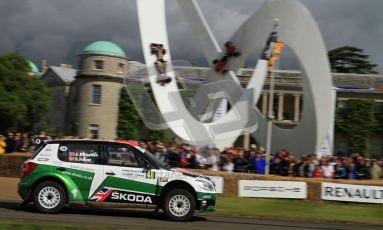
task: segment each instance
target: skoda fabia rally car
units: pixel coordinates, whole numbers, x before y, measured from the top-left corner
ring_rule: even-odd
[[[36,208],[43,213],[57,213],[67,204],[97,205],[118,203],[128,207],[134,207],[162,209],[171,220],[180,221],[185,221],[191,218],[195,210],[210,211],[215,210],[216,195],[214,182],[209,178],[202,175],[193,173],[177,168],[172,168],[151,154],[138,146],[133,146],[127,143],[107,141],[83,140],[64,140],[44,141],[39,139],[35,142],[41,144],[31,158],[25,162],[22,168],[22,175],[18,187],[18,192],[25,203],[32,201]]]

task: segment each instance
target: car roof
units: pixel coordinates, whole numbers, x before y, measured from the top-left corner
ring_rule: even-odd
[[[46,142],[49,144],[53,144],[70,143],[77,143],[75,142],[82,143],[87,143],[104,144],[128,144],[133,146],[135,146],[128,142],[117,141],[107,140],[106,140],[86,139],[59,139],[55,140],[50,140]]]

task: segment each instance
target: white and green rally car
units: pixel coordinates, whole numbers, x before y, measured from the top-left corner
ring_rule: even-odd
[[[74,204],[93,205],[121,203],[129,207],[161,208],[170,219],[178,221],[184,221],[191,218],[195,210],[211,211],[215,210],[216,193],[214,183],[208,177],[186,171],[182,169],[170,167],[145,150],[127,143],[107,141],[83,140],[65,140],[43,141],[39,139],[35,141],[41,144],[29,160],[25,162],[22,168],[22,175],[18,188],[18,193],[25,202],[32,201],[38,210],[45,213],[57,213],[67,204]]]

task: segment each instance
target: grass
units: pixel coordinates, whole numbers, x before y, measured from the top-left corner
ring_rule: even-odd
[[[299,220],[307,220],[333,222],[360,223],[364,224],[383,225],[383,206],[381,205],[360,204],[350,203],[327,203],[313,202],[301,200],[270,199],[252,198],[239,198],[219,197],[217,201],[217,209],[215,213],[218,215],[241,216],[248,217],[266,217],[282,219]]]
[[[75,225],[67,224],[48,224],[34,223],[15,221],[0,221],[0,229],[3,230],[16,230],[14,229],[21,230],[53,230],[51,229],[58,230],[106,230],[111,229],[111,227],[105,226],[106,227],[92,226]],[[116,229],[116,227],[113,227],[113,229]]]
[[[219,196],[217,202],[217,210],[212,214],[214,215],[251,217],[287,220],[317,221],[324,222],[332,222],[353,223],[377,225],[383,225],[383,205],[378,205],[351,203],[317,202],[313,202],[301,200],[275,199],[247,198],[223,197]],[[12,230],[16,229],[27,230],[75,230],[79,229],[84,230],[103,230],[110,229],[110,226],[89,226],[70,224],[43,224],[35,222],[5,221],[0,221],[0,229]],[[115,227],[113,229],[119,229]]]

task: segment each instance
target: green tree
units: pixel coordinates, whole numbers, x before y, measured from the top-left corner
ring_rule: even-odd
[[[344,46],[329,51],[328,54],[332,72],[341,73],[346,73],[369,74],[376,74],[377,72],[373,70],[377,65],[371,63],[368,59],[369,55],[364,54],[362,49],[350,46]]]
[[[119,105],[119,110],[118,123],[117,134],[119,138],[136,140],[145,133],[149,133],[144,139],[153,141],[157,140],[166,141],[167,137],[164,130],[149,130],[145,130],[143,122],[134,104],[130,98],[129,95],[125,89],[122,89],[121,94]],[[148,109],[146,109],[145,112],[149,121],[154,123],[158,121],[158,117],[155,112]],[[140,104],[136,106],[140,106],[144,107],[147,102],[146,100],[153,100],[153,98],[148,98],[140,97],[139,90],[136,94],[136,99]],[[151,96],[152,92],[149,88],[148,92]],[[129,89],[134,91],[134,88]]]
[[[9,53],[0,57],[0,132],[13,131],[33,131],[37,123],[42,120],[49,110],[51,102],[51,96],[47,87],[40,79],[29,75],[30,69],[28,62],[24,57],[16,53]]]
[[[119,104],[118,125],[117,134],[119,138],[124,139],[128,139],[137,140],[138,138],[138,131],[140,123],[140,117],[137,111],[134,106],[134,105],[125,89],[123,87],[121,90],[121,94]]]
[[[337,109],[336,118],[336,130],[343,132],[348,136],[350,149],[351,153],[359,153],[367,155],[370,147],[369,140],[370,135],[376,130],[377,122],[374,115],[374,110],[375,104],[374,100],[356,99],[351,99],[347,101],[347,110],[343,112]]]

